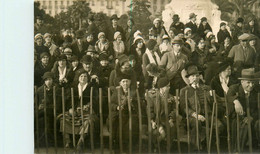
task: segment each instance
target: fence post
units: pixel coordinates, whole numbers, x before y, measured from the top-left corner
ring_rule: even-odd
[[[260,93],[258,93],[258,119],[260,119]],[[258,122],[258,128],[259,130],[258,131],[260,132],[260,124]],[[260,141],[258,141],[258,144],[260,144]],[[260,135],[260,134],[259,133],[259,135]]]
[[[225,102],[226,110],[226,114],[227,118],[226,116],[227,120],[227,136],[228,134],[227,138],[228,146],[228,150],[229,154],[231,153],[230,137],[230,128],[229,113],[228,106],[226,94],[225,95]]]
[[[147,101],[147,107],[148,111],[147,115],[148,119],[148,153],[151,153],[151,130],[152,132],[151,127],[151,113],[150,106],[150,102]],[[149,100],[147,99],[148,97],[148,90],[146,90],[146,98],[147,96],[146,100]]]
[[[84,124],[84,120],[83,111],[83,92],[81,92],[80,102],[81,114],[82,126]],[[84,132],[83,131],[80,138],[82,138],[83,147],[83,151],[85,147],[84,135]],[[79,143],[79,142],[78,141],[78,143]]]
[[[250,116],[251,118],[250,113],[249,98],[249,96],[246,96],[246,100],[247,112],[247,116],[248,120],[247,124],[248,128],[248,132],[249,146],[249,152],[252,153],[252,136],[251,123]]]
[[[112,154],[113,153],[112,146],[113,146],[112,143],[113,142],[112,139],[112,118],[111,111],[112,113],[111,106],[111,92],[109,87],[108,90],[108,100],[109,114],[109,133],[110,131],[109,140],[109,145],[110,153]]]
[[[167,93],[167,94],[164,101],[164,105],[165,107],[164,108],[165,112],[166,124],[167,138],[167,153],[170,153],[171,148],[170,135],[170,131],[169,120],[168,115],[169,117],[168,105],[168,101],[169,93]]]
[[[204,89],[204,108],[205,112],[206,124],[206,140],[207,144],[206,142],[207,146],[207,150],[209,154],[210,153],[209,150],[209,128],[208,113],[208,108],[206,96],[206,92]]]
[[[137,96],[138,110],[139,125],[139,153],[141,153],[142,149],[142,111],[140,110],[142,110],[141,106],[140,97],[138,89],[136,89]]]
[[[237,129],[236,127],[237,131],[237,136],[236,134],[237,138],[237,149],[239,154],[240,152],[240,121],[239,116],[240,115],[236,114],[236,123]]]
[[[38,87],[34,86],[35,96],[35,100],[34,98],[35,102],[35,106],[36,118],[36,138],[37,152],[39,152],[39,120],[38,105],[38,101],[37,92],[37,88]]]
[[[176,99],[177,97],[176,101],[177,99],[176,104],[176,121],[177,135],[177,139],[178,149],[178,153],[181,153],[180,141],[179,128],[179,122],[178,118],[179,114],[179,89],[177,89],[176,92]]]
[[[195,95],[194,93],[195,97],[195,104],[196,116],[195,121],[196,119],[196,142],[198,150],[199,153],[200,151],[200,147],[199,134],[198,119],[198,107],[197,96],[197,92],[195,89]]]
[[[62,87],[62,107],[63,121],[63,139],[64,151],[65,149],[65,104],[64,91],[64,87]]]
[[[219,142],[219,138],[218,123],[218,104],[216,100],[216,97],[215,90],[213,90],[213,96],[215,105],[216,103],[216,107],[215,122],[216,136],[216,143],[217,149],[217,153],[220,153]]]
[[[57,120],[56,115],[56,88],[57,87],[53,86],[53,107],[54,121],[54,135],[55,149],[55,153],[57,153],[57,130],[56,121],[57,121],[56,118]]]
[[[121,102],[121,98],[120,87],[117,87],[118,97],[119,112],[119,142],[120,146],[119,144],[120,148],[120,153],[123,153],[123,149],[122,138],[122,117]]]
[[[101,152],[102,154],[104,149],[103,144],[103,119],[102,104],[102,88],[99,88],[99,106],[100,120],[100,144]]]
[[[131,154],[132,152],[132,111],[131,107],[130,94],[130,88],[128,88],[128,102],[127,100],[128,104],[129,116],[129,153]]]
[[[94,142],[93,139],[94,141],[93,132],[93,124],[95,123],[91,122],[90,125],[90,134],[91,148],[92,153],[94,153]],[[92,117],[93,113],[93,87],[91,87],[90,96],[90,114]]]
[[[211,142],[212,138],[213,126],[214,121],[215,109],[215,105],[216,105],[214,101],[213,106],[211,118],[211,122],[210,131],[209,144],[209,150],[208,150],[210,154],[211,148]]]
[[[46,100],[47,102],[46,95],[46,88],[44,85],[44,119],[45,133],[45,139],[46,149],[46,153],[48,153],[48,137],[47,132],[48,134],[47,125],[47,109]]]
[[[72,112],[72,126],[73,140],[73,145],[74,149],[76,145],[75,136],[75,115],[73,114],[75,114],[74,99],[74,90],[75,89],[71,88],[71,98]]]
[[[159,133],[160,122],[159,118],[160,120],[160,104],[158,100],[159,98],[159,93],[157,89],[156,91],[156,104],[155,102],[156,110],[156,118],[157,128],[157,132]],[[161,153],[160,149],[160,145],[159,134],[157,137],[158,152],[159,153]]]
[[[186,111],[186,115],[187,129],[187,137],[188,139],[187,138],[188,142],[188,153],[190,153],[190,129],[189,120],[189,116],[188,101],[188,92],[186,89],[185,94],[185,101]]]

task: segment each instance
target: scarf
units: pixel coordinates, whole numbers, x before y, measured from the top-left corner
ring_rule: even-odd
[[[154,64],[160,65],[160,58],[159,56],[155,51],[153,56],[151,52],[151,51],[147,48],[145,52],[147,55],[150,62],[151,63],[156,63]]]

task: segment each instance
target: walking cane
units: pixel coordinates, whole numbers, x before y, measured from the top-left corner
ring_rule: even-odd
[[[112,147],[113,146],[112,141],[113,143],[112,138],[112,118],[111,111],[112,113],[111,104],[111,92],[109,87],[108,90],[108,100],[109,114],[109,133],[110,131],[109,140],[109,146],[110,154],[114,153],[113,152]]]
[[[71,88],[71,98],[72,112],[72,128],[73,142],[73,147],[75,148],[76,147],[75,134],[75,115],[73,114],[75,114],[74,110],[75,112],[74,101],[74,90],[75,89]]]
[[[159,92],[160,91],[156,90],[156,114],[157,112],[156,116],[157,130],[158,134],[159,133],[159,128],[160,124],[159,126],[160,119],[159,121],[160,116],[159,118],[160,114],[159,116],[160,112],[160,105],[158,100],[159,98]],[[160,148],[159,134],[157,137],[157,140],[158,152],[161,153]]]
[[[165,112],[166,124],[167,138],[167,153],[170,153],[171,146],[170,137],[170,131],[169,120],[168,115],[169,117],[168,104],[168,98],[169,96],[167,92],[164,102],[164,106],[166,106],[164,108]]]
[[[151,125],[151,113],[150,106],[150,102],[147,101],[147,108],[148,112],[147,116],[148,118],[148,153],[151,153],[151,130],[152,132],[151,128],[152,130]],[[148,97],[148,90],[146,90],[146,96],[147,97]],[[147,98],[146,98],[146,100],[149,100]]]
[[[101,153],[103,154],[104,149],[103,142],[103,120],[102,105],[102,88],[99,88],[99,106],[100,120],[100,145]]]
[[[57,87],[53,86],[53,105],[54,109],[53,107],[54,121],[54,135],[55,149],[55,153],[57,153],[57,135],[56,132],[57,134],[57,130],[56,121],[57,121],[56,118],[56,88]]]
[[[94,143],[93,130],[93,126],[94,122],[92,121],[90,124],[90,134],[91,148],[92,153],[94,153]],[[93,87],[91,87],[90,96],[90,114],[92,117],[93,113]]]
[[[210,131],[209,146],[209,150],[208,150],[210,154],[211,148],[211,142],[212,138],[213,126],[214,119],[215,109],[215,105],[216,105],[214,101],[213,106],[211,118],[211,122]]]
[[[39,120],[38,105],[38,101],[37,92],[37,88],[38,87],[34,86],[35,96],[35,105],[36,119],[36,138],[37,152],[39,152]]]
[[[188,145],[188,153],[190,153],[190,131],[189,120],[189,116],[188,101],[188,92],[186,89],[185,94],[185,98],[186,112],[186,117],[187,121],[186,119],[187,123],[187,131]]]
[[[236,114],[236,120],[237,124],[236,122],[237,130],[237,146],[238,150],[237,148],[239,154],[240,152],[240,128],[239,124],[240,126],[240,121],[239,116],[240,115]]]
[[[48,134],[47,125],[47,109],[46,100],[47,102],[46,97],[46,88],[44,85],[44,119],[45,133],[45,139],[46,149],[46,153],[48,153],[48,139],[47,132]]]
[[[132,152],[132,112],[131,108],[130,93],[130,88],[128,88],[128,102],[127,100],[128,104],[129,118],[129,153],[131,154]]]
[[[227,120],[227,136],[228,134],[227,138],[228,146],[228,150],[229,154],[231,154],[231,150],[230,139],[230,125],[229,116],[229,112],[228,107],[226,93],[225,96],[225,102],[226,110],[226,114],[227,118],[226,116]]]
[[[178,118],[179,114],[179,91],[177,88],[176,93],[176,98],[177,96],[176,103],[176,122],[177,136],[177,141],[178,149],[178,153],[181,153],[180,142],[180,138],[179,131],[180,133],[179,128],[179,122]]]
[[[121,103],[121,99],[120,88],[117,87],[118,94],[118,98],[119,112],[119,142],[120,146],[119,144],[120,148],[120,153],[123,153],[123,149],[122,138],[122,116]]]
[[[140,97],[138,89],[136,89],[137,96],[138,110],[139,125],[139,153],[143,152],[142,151],[142,114],[141,111],[142,113],[141,109],[142,110],[141,106]]]
[[[216,105],[216,110],[215,119],[216,123],[215,121],[216,136],[216,140],[217,152],[219,154],[220,153],[219,142],[219,138],[218,123],[218,104],[216,100],[216,97],[215,90],[213,90],[213,94],[214,102]]]
[[[65,150],[65,104],[64,91],[64,87],[62,87],[62,107],[63,121],[63,138],[64,152]]]
[[[205,111],[206,125],[206,135],[207,149],[208,153],[210,153],[209,150],[209,128],[208,113],[208,108],[206,95],[206,91],[204,89],[204,107]]]
[[[196,142],[198,150],[199,153],[200,151],[200,147],[199,134],[198,119],[198,107],[197,96],[197,92],[195,89],[195,95],[194,93],[195,97],[195,103],[196,117]]]
[[[249,96],[246,96],[246,100],[247,110],[247,116],[248,120],[247,124],[248,128],[248,132],[249,146],[249,152],[252,153],[252,136],[251,123],[250,116],[251,118],[250,113],[249,98]]]

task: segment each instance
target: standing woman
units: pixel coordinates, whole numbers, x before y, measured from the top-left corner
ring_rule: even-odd
[[[67,57],[64,55],[62,55],[58,57],[56,62],[53,67],[51,71],[54,75],[54,82],[58,84],[59,84],[59,86],[67,88],[69,87],[71,83],[73,78],[72,77],[72,72],[71,68],[68,63],[67,61]]]
[[[114,51],[114,58],[115,60],[118,59],[119,56],[123,54],[125,54],[125,45],[123,41],[122,40],[122,36],[121,32],[118,31],[114,33],[113,49]]]
[[[131,55],[135,55],[134,56],[136,60],[137,64],[140,64],[138,63],[142,64],[142,57],[145,52],[146,46],[145,48],[145,43],[144,39],[140,36],[139,36],[135,37],[135,38],[132,45],[131,44],[130,52],[127,54]]]
[[[207,18],[206,17],[202,17],[201,20],[198,30],[198,34],[201,35],[199,36],[205,39],[207,33],[211,31],[212,33],[212,28],[211,27],[207,21]]]
[[[125,31],[125,35],[126,41],[125,39],[126,51],[129,52],[130,50],[130,48],[134,41],[134,34],[136,30],[133,19],[131,18],[129,18],[127,22],[127,26],[124,31]]]

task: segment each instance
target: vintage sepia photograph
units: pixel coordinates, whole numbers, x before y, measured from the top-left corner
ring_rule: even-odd
[[[260,153],[260,10],[260,0],[34,0],[34,103],[33,109],[34,153],[167,153]]]

